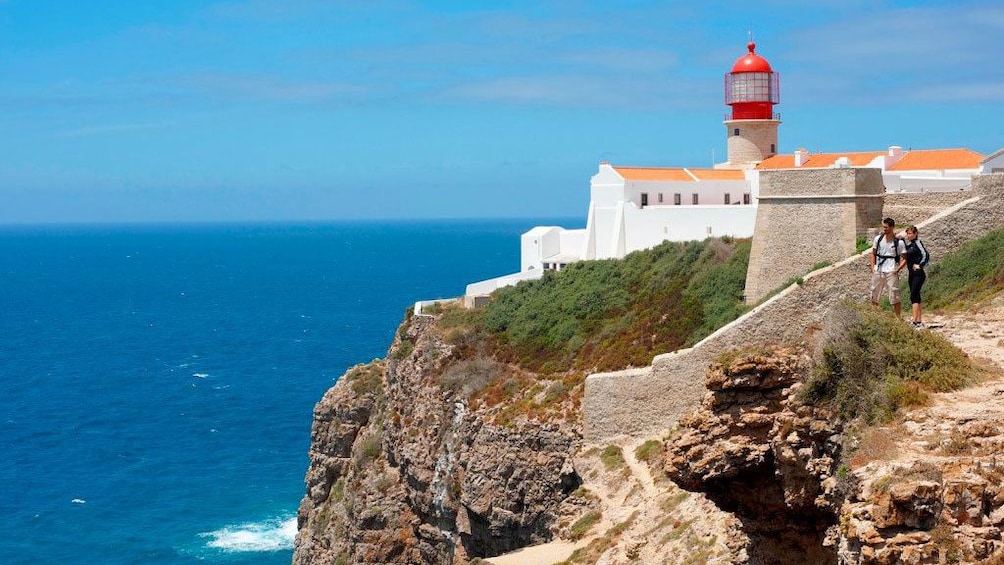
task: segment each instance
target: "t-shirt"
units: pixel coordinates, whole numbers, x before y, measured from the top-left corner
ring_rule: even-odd
[[[895,257],[897,255],[895,246],[899,247],[899,255],[903,256],[906,252],[904,241],[895,237],[891,243],[884,235],[878,241],[876,263],[879,272],[886,273],[894,271],[898,263]],[[880,256],[886,256],[886,258]]]

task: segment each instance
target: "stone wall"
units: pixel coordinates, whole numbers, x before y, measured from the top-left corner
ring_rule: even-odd
[[[898,226],[916,225],[939,212],[973,196],[969,189],[949,192],[897,193],[886,194],[883,212],[884,217],[892,217]]]
[[[654,357],[651,367],[591,375],[586,380],[583,404],[583,433],[586,441],[596,442],[620,435],[642,437],[654,435],[673,427],[681,415],[697,406],[705,392],[703,381],[706,368],[722,352],[742,346],[782,342],[794,343],[811,341],[814,330],[820,327],[834,305],[844,298],[864,300],[867,292],[869,273],[867,251],[805,276],[803,285],[793,285],[747,314],[719,330],[692,348]],[[1004,173],[975,177],[970,198],[918,224],[924,241],[937,259],[959,248],[964,243],[995,229],[1004,228]]]
[[[866,235],[868,228],[879,224],[882,217],[882,197],[884,193],[881,170],[873,168],[835,168],[823,169],[763,171],[760,176],[760,194],[745,290],[746,303],[754,304],[785,283],[810,271],[812,267],[822,262],[834,263],[854,253],[857,237]]]

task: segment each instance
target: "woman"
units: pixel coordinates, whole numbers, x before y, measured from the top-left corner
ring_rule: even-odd
[[[929,255],[923,243],[918,237],[918,231],[915,226],[911,226],[906,229],[906,255],[908,275],[908,284],[910,291],[910,299],[912,306],[912,318],[911,325],[915,328],[923,328],[921,300],[921,289],[926,279],[924,268],[929,260]]]

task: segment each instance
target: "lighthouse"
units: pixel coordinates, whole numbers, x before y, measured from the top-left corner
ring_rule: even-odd
[[[721,168],[746,169],[753,168],[757,163],[777,153],[780,115],[774,112],[774,105],[779,103],[779,78],[766,59],[755,52],[756,44],[751,41],[747,46],[749,52],[736,61],[731,71],[725,74],[725,102],[732,110],[726,115],[724,123],[727,130],[727,151],[728,161]]]

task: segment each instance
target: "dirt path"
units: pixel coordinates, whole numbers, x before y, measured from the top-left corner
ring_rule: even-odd
[[[648,463],[638,460],[634,452],[648,439],[663,441],[660,437],[638,439],[623,437],[608,444],[586,447],[574,463],[584,480],[583,489],[590,503],[590,509],[600,511],[602,517],[586,536],[574,543],[562,540],[536,546],[490,559],[491,565],[551,565],[567,560],[575,550],[582,548],[588,554],[575,563],[602,563],[612,565],[677,563],[695,554],[705,555],[707,564],[730,562],[725,532],[734,526],[734,518],[722,512],[703,496],[684,491],[667,479],[653,475]],[[602,456],[612,450],[620,452],[622,458]]]
[[[899,422],[894,424],[898,436],[896,460],[919,459],[937,459],[945,457],[931,451],[935,446],[957,441],[972,429],[983,429],[981,442],[988,444],[994,442],[1004,444],[1004,436],[995,432],[1004,422],[1004,299],[1000,299],[993,306],[976,311],[926,316],[929,329],[943,336],[971,357],[992,363],[1001,369],[1000,375],[973,386],[953,392],[934,394],[930,405],[905,411]]]
[[[931,330],[942,335],[971,356],[989,360],[1004,368],[1004,297],[1000,297],[991,307],[972,312],[953,313],[927,316],[926,320]]]
[[[656,486],[648,465],[639,461],[636,456],[636,452],[640,446],[646,442],[646,438],[632,441],[623,447],[623,453],[625,461],[633,476],[642,485],[645,494],[647,498],[655,498],[661,493]]]
[[[550,565],[564,561],[579,547],[586,545],[587,541],[574,542],[559,540],[539,545],[527,547],[501,556],[491,558],[488,562],[492,565]]]

